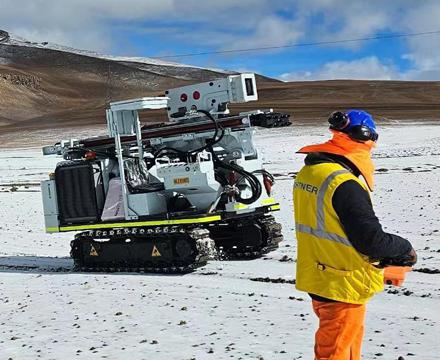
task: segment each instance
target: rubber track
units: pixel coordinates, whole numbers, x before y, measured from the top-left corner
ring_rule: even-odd
[[[199,267],[203,266],[207,263],[208,257],[198,256],[197,261],[193,263],[184,265],[176,263],[172,263],[165,267],[159,267],[155,265],[138,267],[128,267],[124,264],[107,266],[94,267],[80,266],[76,261],[74,267],[51,266],[25,265],[0,265],[0,270],[27,271],[42,271],[46,273],[75,272],[104,272],[108,273],[119,272],[142,273],[177,274],[182,274],[194,271]],[[267,242],[263,248],[251,248],[241,249],[237,247],[236,251],[225,253],[220,251],[214,259],[223,260],[248,260],[258,258],[277,248],[279,243],[283,238],[281,231],[281,225],[275,221],[273,215],[260,218],[256,218],[266,236]],[[103,239],[108,238],[111,231],[113,235],[122,237],[132,233],[133,228],[122,228],[114,230],[93,230],[80,233],[75,236],[76,239],[83,236],[95,239]],[[171,226],[173,227],[140,228],[136,229],[136,234],[145,233],[154,234],[161,231],[174,233],[175,232],[186,232],[190,228],[181,226]],[[208,230],[202,227],[193,228],[189,231],[200,230],[199,234],[195,236],[199,239],[209,239]]]
[[[78,261],[78,259],[74,259],[75,266],[73,271],[94,272],[104,272],[108,273],[117,272],[157,273],[164,274],[180,274],[192,272],[197,268],[206,265],[208,260],[213,257],[212,249],[204,248],[203,244],[211,242],[214,243],[209,237],[209,231],[202,228],[192,228],[180,226],[175,226],[171,227],[165,226],[164,227],[146,228],[126,228],[106,231],[98,230],[87,231],[77,234],[74,240],[85,239],[93,240],[98,239],[108,239],[111,232],[114,237],[121,239],[135,233],[146,236],[160,233],[162,235],[168,233],[173,234],[178,233],[185,233],[191,237],[196,244],[198,253],[195,258],[194,262],[185,264],[178,262],[171,262],[167,264],[162,263],[160,266],[154,263],[131,267],[125,263],[94,266],[82,266]]]
[[[262,227],[262,230],[265,235],[266,239],[266,244],[261,248],[247,248],[241,250],[239,246],[233,251],[222,252],[220,249],[220,255],[223,259],[228,260],[245,260],[254,259],[262,256],[278,248],[278,244],[283,240],[283,236],[281,232],[282,228],[281,224],[277,223],[273,216],[265,216],[267,217],[260,218],[256,220],[258,224]]]

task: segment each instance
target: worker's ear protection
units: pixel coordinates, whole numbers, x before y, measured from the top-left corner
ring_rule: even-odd
[[[347,131],[347,133],[351,138],[355,140],[364,142],[370,140],[374,141],[375,143],[378,139],[378,134],[374,132],[371,131],[367,126],[361,125],[357,125],[352,127]]]
[[[339,111],[335,111],[329,116],[328,121],[331,129],[343,132],[349,135],[353,140],[358,141],[364,142],[370,140],[376,142],[378,139],[378,134],[374,132],[368,127],[364,125],[360,125],[350,126],[350,120],[348,116],[344,113]]]

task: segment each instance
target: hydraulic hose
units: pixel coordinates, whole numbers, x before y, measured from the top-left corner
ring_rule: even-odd
[[[214,167],[221,168],[226,169],[224,170],[234,171],[241,175],[249,184],[251,188],[252,196],[249,198],[242,198],[239,193],[236,198],[240,202],[247,205],[251,204],[258,200],[261,195],[262,191],[262,187],[260,182],[257,177],[253,174],[245,170],[240,166],[236,164],[229,164],[219,159],[211,147],[210,150],[213,156]]]
[[[179,156],[186,157],[199,153],[205,150],[219,142],[223,138],[224,134],[224,129],[219,125],[217,121],[208,111],[202,110],[198,110],[198,112],[203,114],[214,123],[215,128],[215,132],[212,138],[206,140],[206,144],[201,147],[188,151],[183,151],[170,147],[165,147],[160,149],[153,154],[156,159],[161,154],[165,152],[170,152],[178,154]],[[219,132],[221,132],[219,137]]]
[[[209,139],[206,140],[206,144],[204,146],[188,151],[183,151],[170,147],[165,147],[155,152],[154,157],[157,158],[161,153],[172,152],[178,154],[179,156],[186,157],[196,154],[205,150],[211,151],[215,168],[222,168],[229,171],[234,171],[241,175],[248,183],[251,189],[252,195],[250,198],[242,198],[239,193],[236,198],[240,202],[247,205],[254,203],[262,195],[262,187],[260,182],[255,175],[243,169],[242,167],[235,164],[229,164],[221,160],[214,151],[213,146],[220,142],[224,136],[224,128],[219,125],[217,121],[208,111],[202,110],[198,110],[198,112],[203,114],[214,123],[215,129],[214,135]]]

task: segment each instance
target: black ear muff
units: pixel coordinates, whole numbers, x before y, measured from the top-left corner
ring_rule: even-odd
[[[329,125],[330,123],[330,128],[336,130],[342,130],[346,128],[350,123],[350,121],[348,117],[345,113],[338,111],[336,111],[332,113],[328,119]]]
[[[337,130],[345,133],[349,135],[352,140],[363,142],[370,140],[375,141],[379,140],[378,139],[378,134],[372,131],[368,126],[362,125],[355,125],[350,127],[350,120],[348,116],[344,113],[339,111],[335,111],[329,116],[328,121],[331,129]]]
[[[354,140],[364,142],[369,140],[376,141],[377,141],[378,137],[377,133],[371,131],[367,126],[361,125],[355,125],[357,126],[352,126],[347,132],[348,135]]]

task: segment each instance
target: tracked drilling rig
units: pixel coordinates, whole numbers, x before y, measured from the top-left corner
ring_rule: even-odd
[[[47,233],[77,232],[71,244],[71,254],[77,269],[84,271],[114,271],[187,272],[205,264],[210,258],[218,256],[228,259],[252,259],[277,248],[282,239],[281,227],[270,213],[279,210],[280,206],[271,196],[274,179],[263,167],[261,157],[253,142],[253,130],[250,118],[260,111],[236,115],[229,115],[228,104],[258,100],[254,74],[240,74],[209,82],[168,90],[165,97],[149,97],[111,103],[107,111],[108,136],[66,141],[42,148],[45,155],[61,154],[64,160],[58,163],[50,178],[41,184]],[[139,112],[166,108],[170,122],[141,127],[139,119]]]

